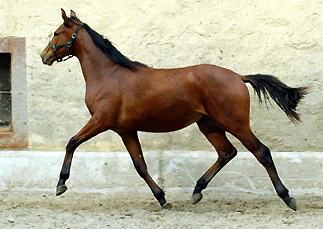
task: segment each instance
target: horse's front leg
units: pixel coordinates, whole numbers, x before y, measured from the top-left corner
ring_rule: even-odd
[[[149,174],[147,170],[147,168],[142,151],[140,143],[138,137],[137,132],[133,132],[129,133],[119,133],[132,159],[135,168],[138,173],[145,181],[150,188],[153,193],[153,194],[160,204],[163,209],[169,209],[173,206],[171,204],[166,202],[165,198],[165,194],[161,188],[156,184]]]
[[[59,180],[57,185],[56,194],[57,196],[62,194],[63,193],[67,190],[67,188],[65,184],[66,180],[69,178],[70,174],[70,169],[74,152],[79,145],[86,141],[102,132],[107,130],[109,128],[105,128],[100,121],[100,119],[94,116],[93,116],[83,128],[73,137],[70,140],[66,147],[66,153],[60,174]]]

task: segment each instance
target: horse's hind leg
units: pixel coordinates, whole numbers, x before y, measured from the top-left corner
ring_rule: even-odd
[[[250,129],[248,125],[244,127],[240,127],[235,133],[231,133],[236,136],[250,152],[252,152],[257,159],[265,168],[273,184],[277,194],[286,204],[288,206],[292,209],[296,211],[296,200],[290,197],[288,189],[285,187],[279,177],[275,166],[269,149],[257,139]]]
[[[236,148],[230,143],[226,136],[224,131],[217,125],[215,121],[205,116],[200,120],[197,123],[201,132],[203,133],[216,150],[218,154],[218,159],[197,182],[196,186],[193,192],[193,204],[198,203],[202,198],[202,190],[206,188],[208,184],[211,180],[230,160],[236,156],[237,152]]]
[[[135,168],[138,173],[145,181],[150,188],[153,193],[153,194],[160,204],[163,209],[169,209],[173,206],[171,204],[166,202],[165,198],[165,194],[161,188],[156,184],[149,174],[147,168],[142,151],[140,143],[138,137],[137,132],[132,132],[130,133],[119,133],[132,159]]]

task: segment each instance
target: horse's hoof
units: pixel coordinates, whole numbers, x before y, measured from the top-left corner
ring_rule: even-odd
[[[196,193],[192,195],[192,204],[197,204],[203,197],[202,193]]]
[[[296,211],[297,209],[296,205],[296,201],[292,196],[291,199],[289,206],[292,210]]]
[[[58,196],[62,194],[67,190],[67,186],[64,184],[65,185],[57,186],[56,189],[56,196]]]
[[[172,208],[172,204],[170,203],[165,203],[162,207],[162,209],[170,210]]]

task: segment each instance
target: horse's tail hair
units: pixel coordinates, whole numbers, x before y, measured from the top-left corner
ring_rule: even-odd
[[[307,87],[301,87],[293,88],[288,86],[275,77],[270,75],[255,74],[257,75],[247,75],[242,77],[242,80],[246,83],[250,83],[257,95],[259,99],[259,103],[262,103],[264,99],[266,104],[269,99],[269,95],[276,103],[285,113],[290,120],[294,123],[301,120],[299,115],[296,111],[296,108],[299,102],[307,93]]]

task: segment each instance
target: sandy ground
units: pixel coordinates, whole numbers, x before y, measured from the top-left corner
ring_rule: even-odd
[[[63,196],[55,197],[53,192],[43,191],[13,190],[0,192],[0,228],[119,228],[238,228],[323,228],[323,197],[311,194],[293,196],[297,199],[298,211],[294,212],[285,206],[281,200],[273,194],[262,195],[253,193],[212,190],[205,190],[203,200],[197,205],[191,205],[191,192],[180,188],[167,191],[166,195],[168,200],[174,207],[170,210],[161,210],[157,202],[149,191],[145,189],[114,190],[103,193],[79,193],[68,190]]]

